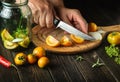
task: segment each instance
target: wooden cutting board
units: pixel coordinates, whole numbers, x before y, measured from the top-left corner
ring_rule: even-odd
[[[100,29],[104,31],[106,32],[103,34],[103,38],[102,40],[90,41],[85,41],[85,42],[81,44],[78,44],[76,43],[72,45],[74,46],[66,47],[61,46],[57,47],[52,47],[48,46],[45,42],[46,37],[49,35],[51,35],[58,39],[59,39],[64,35],[68,35],[70,34],[65,34],[64,31],[58,28],[57,29],[55,28],[40,28],[39,25],[36,25],[32,30],[32,39],[33,43],[37,46],[41,46],[42,47],[47,51],[48,51],[61,54],[72,54],[80,52],[85,52],[95,48],[99,46],[102,42],[102,41],[107,33],[113,31],[120,31],[120,25],[106,26],[99,26],[99,30]]]

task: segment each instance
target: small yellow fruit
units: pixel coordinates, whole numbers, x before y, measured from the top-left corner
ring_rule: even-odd
[[[66,36],[64,36],[62,37],[60,43],[61,41],[61,45],[66,46],[71,46],[72,45],[72,41],[70,41],[70,39]]]
[[[39,46],[37,47],[33,50],[33,55],[34,55],[38,58],[45,56],[46,56],[45,51],[46,50],[42,47]]]
[[[4,40],[4,44],[3,42],[5,48],[8,49],[14,49],[18,47],[19,45],[16,43],[11,42],[7,40]]]
[[[60,41],[59,41],[52,36],[50,34],[46,39],[46,44],[50,46],[55,47],[60,45]]]
[[[107,37],[107,41],[111,44],[118,45],[120,45],[120,32],[113,32],[109,33]]]
[[[70,36],[73,41],[77,43],[83,43],[84,41],[85,40],[81,37],[76,36],[72,34]]]
[[[15,64],[18,65],[23,65],[27,62],[27,58],[26,54],[23,53],[21,52],[17,54],[16,55],[14,59]]]
[[[23,41],[17,43],[24,48],[27,48],[30,42],[30,38],[28,37],[25,37],[23,40]]]
[[[28,63],[32,64],[36,63],[37,59],[36,56],[35,56],[32,54],[28,54],[27,57]]]
[[[94,32],[98,30],[98,27],[95,23],[91,22],[92,23],[88,23],[88,31],[90,32]]]
[[[10,34],[6,29],[2,29],[4,30],[1,32],[1,37],[3,41],[6,40],[11,41],[15,38],[14,37],[13,38],[11,34],[10,36]]]
[[[47,57],[42,57],[38,59],[38,66],[41,68],[43,68],[48,65],[50,61],[49,60]]]

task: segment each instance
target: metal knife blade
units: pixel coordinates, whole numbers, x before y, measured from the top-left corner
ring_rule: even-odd
[[[68,32],[69,33],[73,34],[77,36],[79,36],[87,40],[94,40],[96,39],[78,30],[72,26],[58,19],[54,19],[54,22],[55,26],[60,28]]]

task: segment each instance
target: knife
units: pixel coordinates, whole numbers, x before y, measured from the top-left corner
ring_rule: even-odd
[[[69,33],[73,34],[77,36],[79,36],[87,40],[94,40],[96,39],[84,33],[79,30],[78,30],[74,27],[60,20],[55,18],[54,20],[54,24],[55,26],[60,28],[68,32]]]

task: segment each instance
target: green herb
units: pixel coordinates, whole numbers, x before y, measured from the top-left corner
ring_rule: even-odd
[[[82,56],[78,56],[76,59],[78,62],[78,60],[81,61],[84,59]]]
[[[20,20],[18,26],[18,28],[21,28],[22,24],[23,16],[21,14]]]
[[[115,60],[114,61],[118,64],[120,65],[120,57],[115,57]]]
[[[107,55],[111,57],[116,56],[118,56],[120,53],[120,52],[119,48],[114,45],[109,45],[111,46],[106,46],[105,48]]]
[[[25,38],[28,34],[27,30],[24,28],[18,28],[14,31],[13,35],[14,37],[19,38]]]
[[[87,60],[81,56],[77,56],[76,60],[79,61],[77,60],[81,61],[84,60],[90,63],[92,63],[92,68],[99,67],[103,65],[104,65],[104,63],[100,63],[99,57],[96,62],[91,62]]]
[[[26,29],[26,23],[27,25],[26,20],[27,22],[26,18],[24,18],[22,13],[20,9],[20,13],[19,11],[20,15],[16,28],[13,32],[13,36],[16,38],[23,38],[27,36],[28,35],[28,31],[27,30],[29,29]]]
[[[13,36],[17,38],[23,38],[27,36],[28,35],[27,28],[26,30],[24,23],[23,25],[24,20],[23,22],[24,19],[23,16],[21,16],[19,22],[17,29],[13,32]]]
[[[104,65],[104,63],[100,63],[99,57],[95,63],[93,63],[92,68],[97,67]]]
[[[114,61],[118,64],[120,64],[120,51],[119,47],[116,46],[111,44],[110,46],[106,46],[105,49],[106,52],[109,57],[114,58]]]

